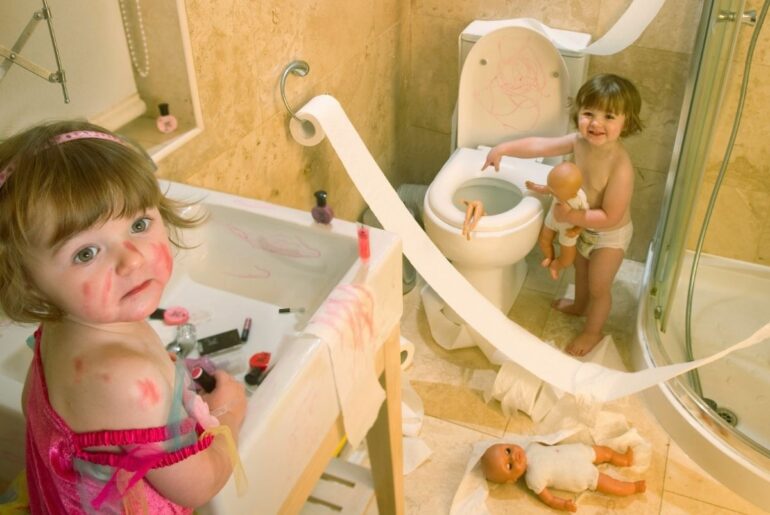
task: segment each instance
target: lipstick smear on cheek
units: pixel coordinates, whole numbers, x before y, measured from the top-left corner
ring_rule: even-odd
[[[170,277],[173,267],[173,261],[170,250],[169,245],[164,243],[157,243],[153,245],[155,260],[156,273],[160,277]]]

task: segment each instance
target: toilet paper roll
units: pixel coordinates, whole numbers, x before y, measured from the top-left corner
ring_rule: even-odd
[[[559,389],[577,395],[589,396],[598,401],[608,401],[637,392],[720,358],[734,351],[754,345],[770,338],[770,322],[749,337],[709,357],[689,362],[648,369],[632,373],[614,370],[592,363],[583,363],[548,345],[509,319],[473,287],[456,270],[434,245],[407,210],[373,158],[337,100],[328,95],[321,95],[314,98],[299,110],[297,116],[312,123],[315,128],[314,133],[295,127],[291,129],[296,141],[304,145],[318,144],[318,130],[326,135],[354,184],[385,229],[398,234],[402,239],[404,253],[424,279],[451,308],[490,343],[508,358]],[[290,123],[295,126],[300,123],[293,118]]]
[[[405,370],[412,364],[414,359],[415,347],[413,343],[402,336],[400,339],[400,346],[401,369]]]

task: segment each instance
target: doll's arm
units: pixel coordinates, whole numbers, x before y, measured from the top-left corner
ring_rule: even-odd
[[[546,504],[552,508],[557,510],[575,512],[577,511],[577,507],[572,499],[567,499],[555,496],[545,487],[537,496]]]
[[[540,194],[550,194],[551,192],[550,188],[546,185],[535,183],[531,181],[525,181],[526,188]]]

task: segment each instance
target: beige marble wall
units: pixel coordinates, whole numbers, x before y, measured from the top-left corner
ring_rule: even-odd
[[[741,122],[734,146],[720,190],[703,247],[705,252],[766,265],[770,263],[770,144],[767,136],[770,132],[770,111],[767,105],[770,88],[767,79],[770,75],[770,23],[766,22],[755,48]],[[709,199],[722,163],[733,126],[752,28],[744,25],[739,37],[727,91],[719,117],[717,133],[708,159],[706,175],[700,192],[695,221],[692,225],[689,242],[690,248],[694,248]],[[748,0],[745,8],[759,10],[762,0]]]
[[[162,162],[160,174],[171,179],[300,208],[312,206],[312,192],[322,188],[330,191],[330,201],[341,218],[356,219],[365,205],[328,144],[306,149],[293,142],[288,132],[288,118],[279,96],[278,83],[283,66],[296,58],[310,62],[311,72],[304,78],[289,76],[286,93],[292,105],[298,107],[318,93],[330,93],[338,98],[392,184],[429,182],[449,155],[451,116],[457,89],[457,36],[471,20],[529,16],[558,28],[577,30],[601,36],[621,15],[631,0],[457,0],[448,3],[436,0],[270,0],[264,1],[230,0],[213,3],[202,0],[187,0],[186,6],[205,129],[201,136]],[[616,56],[592,58],[589,74],[612,70],[636,82],[644,98],[643,115],[648,129],[627,141],[638,172],[632,210],[637,231],[628,256],[641,261],[655,227],[689,65],[689,57],[701,2],[694,0],[666,2],[661,13],[635,44]]]
[[[186,5],[192,49],[205,129],[197,138],[161,162],[160,175],[170,179],[308,210],[314,204],[313,191],[326,188],[338,216],[354,220],[363,209],[363,202],[328,144],[306,149],[296,143],[288,132],[288,115],[281,100],[278,85],[282,70],[291,60],[302,59],[310,64],[310,72],[306,77],[288,76],[287,96],[291,105],[297,109],[316,94],[329,93],[338,98],[382,169],[390,176],[396,173],[396,131],[399,121],[400,62],[409,7],[407,0],[265,0],[261,1],[239,0],[186,0]]]
[[[473,20],[515,17],[533,17],[553,27],[590,33],[596,38],[604,34],[626,9],[631,0],[556,0],[545,2],[537,0],[457,0],[449,3],[438,0],[412,0],[409,62],[405,63],[407,76],[405,126],[400,129],[399,164],[404,180],[417,183],[428,183],[448,158],[450,145],[451,115],[455,101],[458,82],[457,37],[465,26]],[[687,77],[690,57],[701,6],[698,0],[665,3],[660,13],[637,41],[621,53],[605,57],[592,57],[589,73],[611,72],[626,76],[637,85],[643,98],[642,118],[646,123],[646,131],[627,140],[637,172],[632,212],[636,231],[628,254],[632,259],[643,260],[657,221]]]

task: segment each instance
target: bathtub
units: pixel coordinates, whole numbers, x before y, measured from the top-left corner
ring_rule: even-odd
[[[159,307],[183,306],[189,310],[199,338],[234,329],[241,331],[247,316],[253,320],[249,339],[242,350],[243,370],[235,375],[241,379],[246,371],[246,361],[254,352],[271,352],[273,367],[262,385],[249,391],[248,409],[239,440],[239,451],[250,485],[245,497],[237,497],[232,479],[214,500],[198,512],[222,514],[255,512],[275,513],[295,495],[294,484],[303,477],[305,465],[315,455],[340,415],[329,354],[318,338],[302,334],[302,329],[334,288],[345,283],[364,283],[376,294],[373,339],[378,349],[398,325],[402,310],[400,241],[395,235],[373,228],[370,233],[371,257],[365,264],[358,257],[357,225],[338,219],[326,227],[313,222],[310,213],[259,201],[162,181],[161,186],[173,198],[200,201],[200,206],[188,209],[205,209],[211,215],[205,225],[183,232],[183,244],[191,249],[177,251],[173,273]],[[0,328],[0,484],[10,481],[23,467],[24,429],[19,398],[32,353],[24,343],[35,327],[5,323]],[[176,329],[158,321],[150,321],[164,344],[174,341]],[[278,308],[292,308],[291,313],[280,313]]]
[[[732,490],[764,509],[770,509],[770,342],[764,342],[750,348],[735,352],[698,370],[704,396],[716,402],[718,414],[693,392],[686,375],[644,391],[651,409],[662,425],[682,449],[707,472]],[[692,345],[694,358],[705,357],[743,339],[770,320],[770,267],[703,254],[700,259],[693,298],[692,319]],[[692,254],[688,253],[682,266],[667,331],[661,334],[654,317],[655,301],[649,290],[652,259],[648,259],[638,314],[634,360],[637,367],[648,367],[686,360],[684,346],[685,308]]]

